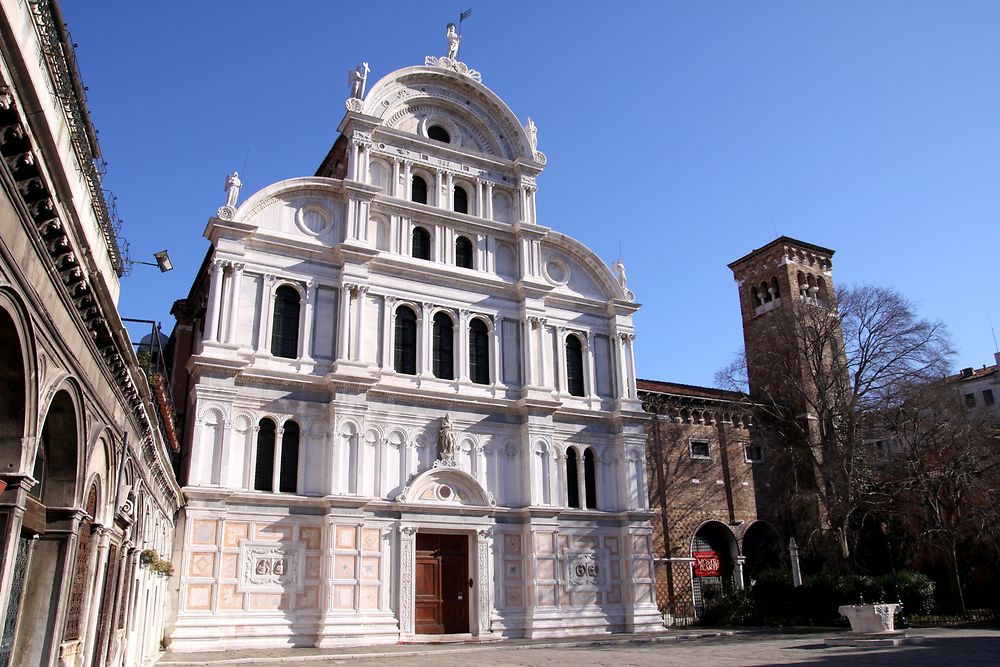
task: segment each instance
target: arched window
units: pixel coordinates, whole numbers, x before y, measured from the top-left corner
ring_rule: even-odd
[[[595,456],[592,448],[587,448],[584,453],[584,474],[586,501],[586,507],[589,509],[597,509],[596,483],[596,475]]]
[[[414,227],[412,234],[412,257],[429,261],[431,257],[431,250],[430,235],[423,227]]]
[[[417,336],[416,315],[412,309],[402,305],[396,310],[394,339],[394,368],[396,372],[411,375],[416,375],[416,362]]]
[[[457,236],[455,243],[455,249],[456,265],[463,268],[473,269],[473,247],[471,241],[467,238],[463,236]]]
[[[441,125],[432,125],[427,130],[427,136],[431,139],[446,143],[450,143],[450,135]]]
[[[772,277],[770,282],[771,284],[771,289],[773,289],[773,297],[776,299],[780,298],[780,293],[779,284],[776,277]]]
[[[754,284],[750,289],[751,301],[754,308],[756,308],[763,304],[757,287]]]
[[[300,296],[297,290],[288,285],[283,285],[276,290],[275,295],[271,342],[271,352],[274,356],[293,359],[298,357],[298,343],[300,304]]]
[[[571,447],[567,449],[566,458],[566,480],[568,496],[567,501],[568,507],[575,508],[580,508],[577,462],[577,453],[575,449]]]
[[[453,191],[454,205],[454,212],[468,213],[468,194],[464,188],[460,186],[455,186]]]
[[[262,491],[273,491],[273,481],[276,426],[270,418],[265,418],[260,421],[258,431],[256,457],[255,462],[254,489]]]
[[[489,335],[487,326],[481,319],[475,318],[470,322],[469,329],[469,375],[473,383],[480,384],[490,384],[489,356]]]
[[[426,181],[421,176],[413,175],[411,183],[411,200],[414,202],[427,204],[428,187]]]
[[[453,332],[453,321],[445,312],[438,312],[433,319],[433,372],[436,377],[449,380],[454,379],[453,363],[454,357]]]
[[[765,303],[772,301],[772,296],[767,282],[762,282],[760,286],[760,290],[763,297]]]
[[[565,342],[567,387],[570,394],[574,396],[585,396],[584,386],[583,365],[582,345],[579,337],[572,335],[568,335]]]
[[[285,423],[283,430],[280,460],[279,487],[280,492],[296,493],[297,489],[300,428],[296,422],[290,421]]]

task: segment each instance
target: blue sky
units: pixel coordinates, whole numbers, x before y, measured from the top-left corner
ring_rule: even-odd
[[[1000,328],[997,271],[1000,247],[1000,3],[963,1],[553,2],[195,2],[155,3],[63,1],[108,169],[106,184],[115,194],[133,257],[151,261],[151,253],[168,247],[176,269],[167,275],[139,265],[122,283],[122,316],[162,320],[169,331],[171,303],[186,294],[208,244],[201,234],[210,215],[223,203],[225,173],[240,169],[246,196],[275,181],[313,173],[333,142],[348,92],[347,71],[365,59],[371,64],[370,80],[445,52],[444,27],[466,6],[474,13],[464,25],[461,56],[522,120],[533,118],[549,165],[539,179],[539,222],[582,240],[610,264],[622,249],[630,283],[643,307],[637,316],[637,365],[641,377],[705,385],[742,345],[737,292],[726,264],[782,233],[835,249],[834,278],[839,285],[868,283],[894,287],[914,301],[921,316],[946,322],[958,351],[955,367],[993,363],[989,315]]]

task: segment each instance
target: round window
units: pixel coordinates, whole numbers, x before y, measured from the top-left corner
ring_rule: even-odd
[[[450,143],[451,139],[450,135],[446,129],[439,125],[431,125],[427,130],[427,136],[431,139],[446,143]]]

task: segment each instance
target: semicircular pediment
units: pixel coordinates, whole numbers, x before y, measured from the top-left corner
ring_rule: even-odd
[[[392,72],[376,83],[366,96],[363,105],[363,114],[382,119],[386,126],[410,132],[419,133],[420,114],[430,111],[450,120],[463,130],[469,129],[468,143],[462,143],[463,147],[512,161],[520,157],[534,161],[534,153],[527,134],[514,114],[500,98],[487,87],[472,79],[440,67],[416,66]]]
[[[396,496],[396,502],[461,506],[496,507],[496,502],[492,495],[473,477],[459,468],[445,467],[437,467],[428,470],[420,474]]]

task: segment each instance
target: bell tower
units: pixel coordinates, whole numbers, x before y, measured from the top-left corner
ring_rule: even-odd
[[[774,373],[776,356],[784,359],[783,367],[805,363],[803,351],[794,332],[796,322],[823,309],[835,309],[834,288],[832,278],[832,256],[836,251],[785,236],[781,237],[729,264],[738,286],[746,352],[748,378],[751,396],[758,399],[780,400],[785,403],[796,403],[793,393],[775,381],[801,379],[804,368],[798,373],[782,373],[783,379]],[[804,406],[794,406],[799,413]]]

